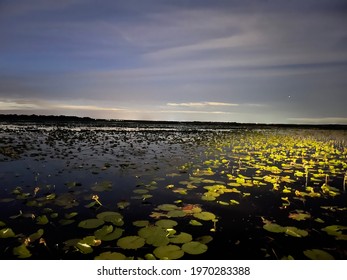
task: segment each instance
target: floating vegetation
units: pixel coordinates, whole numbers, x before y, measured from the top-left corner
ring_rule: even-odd
[[[173,260],[181,258],[184,254],[184,252],[179,246],[175,245],[168,245],[164,246],[161,246],[156,248],[153,252],[156,257],[163,260]]]
[[[334,257],[330,254],[327,252],[323,250],[317,249],[312,249],[310,250],[306,250],[303,252],[305,256],[309,258],[309,259],[316,260],[334,260]]]
[[[110,251],[102,253],[94,258],[96,260],[125,260],[126,258],[126,256],[121,253],[115,252],[111,252]]]
[[[78,125],[52,125],[22,124],[18,126],[0,125],[0,174],[3,186],[0,190],[0,252],[4,258],[91,259],[115,260],[132,259],[173,259],[190,258],[201,254],[200,258],[246,259],[250,258],[299,259],[343,259],[347,257],[344,247],[347,239],[347,196],[346,192],[347,168],[347,133],[343,130],[297,129],[268,127],[259,129],[238,128],[234,129],[206,129],[197,124],[171,125],[169,130],[162,129],[161,125],[138,124],[118,124],[111,126],[82,127]],[[298,242],[298,238],[303,238],[306,242]]]
[[[143,247],[145,244],[145,239],[138,236],[129,236],[121,238],[117,242],[117,246],[121,247],[123,249],[137,249]]]

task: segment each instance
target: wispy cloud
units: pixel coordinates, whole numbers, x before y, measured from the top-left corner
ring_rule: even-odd
[[[224,115],[237,114],[234,112],[216,111],[211,111],[193,110],[162,110],[157,112],[162,113],[172,113],[189,114],[217,114]]]
[[[214,107],[221,106],[238,106],[240,105],[235,103],[217,102],[190,102],[188,103],[169,103],[165,104],[168,106],[177,107],[205,107],[210,106]]]
[[[0,100],[0,111],[17,110],[45,110],[49,111],[50,110],[57,110],[61,109],[68,110],[73,110],[96,111],[122,111],[126,109],[122,108],[108,107],[89,105],[76,105],[66,104],[58,102],[53,102],[37,100],[20,100],[22,99],[17,100],[13,99],[14,100]]]
[[[347,124],[347,117],[328,117],[322,118],[316,117],[318,118],[289,118],[287,119],[289,122],[301,124]]]

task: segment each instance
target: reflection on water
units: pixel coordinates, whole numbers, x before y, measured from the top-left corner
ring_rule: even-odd
[[[208,251],[195,254],[190,251],[176,253],[186,259],[278,259],[291,257],[299,259],[307,258],[304,252],[313,249],[320,249],[337,259],[346,259],[347,198],[343,188],[347,166],[346,131],[275,129],[233,129],[175,125],[140,125],[97,126],[92,124],[84,126],[74,125],[0,125],[0,238],[1,257],[8,259],[26,257],[37,259],[91,259],[105,252],[116,252],[128,258],[144,258],[158,247],[165,251],[167,245],[176,245],[180,251],[189,242],[207,243]],[[138,236],[140,227],[133,225],[135,221],[146,220],[149,227],[155,227],[155,222],[170,219],[177,223],[172,229],[162,228],[151,234],[156,234],[164,241],[153,245],[148,237]],[[118,212],[122,215],[121,221],[102,220],[102,225],[93,228],[84,228],[78,225],[86,219],[100,219],[96,216],[106,211]],[[127,239],[119,240],[127,236],[137,236],[140,245],[136,250],[123,248],[129,245]],[[41,229],[45,231],[36,241],[31,235]],[[117,227],[123,236],[111,239]],[[7,229],[11,229],[15,236],[8,236]],[[328,226],[339,225],[337,229]]]

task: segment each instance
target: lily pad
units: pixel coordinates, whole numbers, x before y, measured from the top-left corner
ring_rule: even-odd
[[[181,210],[172,210],[170,211],[166,214],[170,217],[183,217],[187,215],[188,214]]]
[[[308,232],[306,230],[302,230],[295,227],[285,227],[285,229],[284,233],[287,235],[294,236],[292,237],[297,237],[299,238],[308,236]]]
[[[179,209],[180,208],[176,205],[172,204],[161,204],[163,205],[159,205],[157,208],[163,211],[170,211]]]
[[[309,258],[309,259],[316,260],[334,260],[334,257],[330,254],[325,251],[318,249],[312,249],[310,250],[306,250],[303,252],[305,256]]]
[[[286,229],[283,227],[275,223],[265,223],[267,224],[263,225],[263,228],[268,231],[276,233],[281,233],[285,232]]]
[[[36,223],[40,225],[44,225],[48,223],[49,221],[46,215],[41,215],[43,216],[38,216],[36,219]]]
[[[150,245],[152,245],[156,247],[167,245],[169,242],[169,240],[167,236],[168,234],[166,230],[160,227],[156,226],[148,226],[150,227],[141,228],[138,232],[139,236],[140,236],[146,239],[146,243]]]
[[[14,248],[13,250],[13,254],[19,258],[28,258],[32,255],[30,251],[28,250],[26,245],[24,244],[23,244],[19,246]]]
[[[102,253],[94,258],[96,260],[125,260],[126,258],[127,257],[123,254],[116,252],[111,252],[110,251]]]
[[[75,220],[69,219],[61,219],[59,222],[60,225],[64,226],[69,225],[75,222]]]
[[[43,229],[39,229],[36,233],[31,234],[29,237],[30,241],[33,242],[41,238],[44,233],[44,230]]]
[[[145,259],[148,260],[156,260],[156,257],[152,254],[149,253],[145,255]]]
[[[203,244],[206,244],[212,241],[213,239],[213,237],[209,235],[204,235],[206,236],[203,236],[196,238],[196,242],[197,241]]]
[[[102,220],[106,222],[110,222],[114,224],[116,226],[124,226],[123,215],[117,212],[107,211],[105,212],[104,212],[97,214],[97,218]]]
[[[104,221],[100,219],[89,219],[82,221],[77,225],[82,228],[91,229],[96,228],[104,224]]]
[[[0,230],[0,238],[10,238],[15,237],[15,234],[11,228],[4,228]]]
[[[139,221],[134,221],[133,224],[134,226],[141,227],[147,227],[149,225],[149,221],[147,220],[137,220]]]
[[[111,241],[117,239],[121,237],[124,231],[123,229],[117,228],[114,229],[112,225],[105,225],[100,229],[94,232],[95,236],[95,237],[103,241]]]
[[[91,187],[92,190],[98,192],[111,191],[112,189],[112,182],[108,181],[104,181],[102,182],[101,182],[94,184],[95,185]]]
[[[299,221],[304,220],[311,218],[311,215],[308,213],[290,213],[289,216],[289,218]]]
[[[94,234],[96,238],[100,239],[109,234],[112,232],[113,232],[113,226],[111,225],[104,225],[102,228],[95,231]]]
[[[139,236],[127,236],[122,238],[117,241],[117,246],[121,247],[123,249],[137,249],[143,247],[145,243],[145,239]]]
[[[0,221],[0,227],[4,227],[6,224],[2,221]]]
[[[177,259],[181,258],[184,254],[184,252],[179,246],[175,245],[167,245],[165,246],[161,246],[156,248],[153,252],[156,257],[160,259],[174,260]]]
[[[130,205],[130,203],[126,201],[122,201],[117,203],[117,207],[120,209],[124,209]]]
[[[73,212],[65,214],[65,218],[68,219],[70,219],[78,215],[78,213],[76,212]]]
[[[342,235],[344,230],[346,231],[347,230],[347,226],[335,225],[330,225],[332,226],[328,226],[324,228],[322,228],[322,231],[324,231],[328,234],[334,236],[338,236]]]
[[[179,244],[187,243],[191,241],[192,241],[192,235],[184,232],[179,233],[181,234],[171,236],[169,239],[170,241],[170,243]]]
[[[195,213],[193,216],[196,218],[207,221],[209,220],[213,220],[217,218],[216,217],[213,213],[209,212],[201,212],[199,213]]]
[[[176,221],[168,219],[161,219],[163,220],[159,220],[154,224],[158,226],[166,229],[175,227],[178,223]]]
[[[89,244],[81,242],[79,242],[74,246],[83,254],[89,254],[93,252],[93,248]]]
[[[189,224],[195,226],[202,226],[203,224],[202,223],[198,221],[193,219],[193,220],[190,221]]]
[[[138,194],[145,194],[149,192],[149,190],[145,189],[136,189],[132,192]]]
[[[113,232],[104,236],[105,237],[99,238],[103,241],[111,241],[117,239],[121,237],[124,231],[123,229],[119,228],[115,228]]]
[[[199,242],[195,241],[191,241],[193,242],[186,243],[182,245],[182,250],[187,253],[190,254],[195,255],[202,254],[206,252],[208,248],[208,246]]]

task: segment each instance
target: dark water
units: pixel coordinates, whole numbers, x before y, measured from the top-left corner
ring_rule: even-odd
[[[296,259],[308,259],[303,251],[317,249],[325,251],[336,259],[347,259],[347,231],[343,229],[334,235],[327,233],[324,228],[332,225],[347,226],[347,195],[342,188],[347,164],[346,131],[275,129],[260,130],[236,129],[207,129],[185,126],[157,127],[119,127],[43,126],[31,124],[16,126],[3,125],[0,129],[0,219],[5,225],[0,228],[11,228],[16,235],[9,238],[0,238],[0,256],[4,259],[18,258],[13,253],[13,248],[20,246],[29,235],[44,228],[43,242],[35,241],[26,245],[33,259],[92,259],[105,251],[119,252],[130,258],[142,258],[149,253],[153,253],[154,246],[147,244],[136,250],[119,248],[116,240],[103,242],[98,246],[93,247],[93,253],[84,254],[74,246],[67,246],[66,241],[73,239],[79,240],[94,234],[95,229],[85,229],[78,226],[79,222],[91,218],[105,211],[116,211],[123,215],[124,225],[118,226],[124,230],[123,236],[137,236],[139,228],[131,224],[138,220],[148,220],[151,225],[161,219],[172,219],[178,223],[174,228],[177,233],[184,232],[191,234],[194,241],[207,235],[213,238],[205,253],[196,255],[184,254],[183,259],[281,259],[290,256]],[[175,204],[180,211],[191,205],[199,206],[204,212],[213,213],[218,220],[199,220],[189,213],[182,217],[167,217],[168,212],[156,208],[163,204]],[[266,231],[263,227],[267,221],[286,227],[294,227],[308,232],[304,237]],[[202,199],[207,186],[221,185],[232,192],[211,190],[220,195],[211,201]],[[96,193],[103,206],[86,208]],[[62,225],[61,220],[69,220],[64,215],[73,212],[77,213],[70,225]],[[306,213],[310,216],[300,221],[288,217],[294,213]],[[227,184],[237,182],[236,178],[246,177],[246,184],[235,187]],[[49,221],[43,225],[37,224],[37,217],[46,215]],[[275,190],[273,184],[263,179],[267,176],[277,179],[278,186]],[[295,171],[308,172],[308,178],[295,175]],[[190,225],[192,219],[201,221],[202,226]],[[317,197],[309,196],[309,185],[313,190]],[[263,184],[248,186],[254,179]],[[124,208],[118,206],[118,202],[130,203]],[[321,189],[326,181],[330,190]],[[286,176],[293,180],[289,182],[281,180]],[[59,217],[51,217],[51,213],[57,213]],[[153,212],[162,215],[154,218]],[[282,192],[287,188],[291,188],[288,193]],[[141,194],[136,190],[145,190]]]

